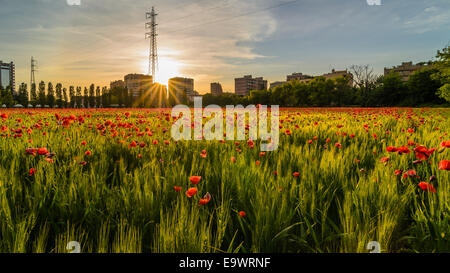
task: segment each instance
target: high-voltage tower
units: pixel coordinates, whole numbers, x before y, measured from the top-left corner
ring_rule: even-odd
[[[155,73],[157,66],[158,60],[157,47],[157,43],[156,36],[157,38],[156,28],[157,24],[156,23],[156,16],[159,15],[155,13],[154,7],[153,6],[151,12],[147,12],[146,15],[146,20],[150,19],[150,22],[146,22],[146,29],[151,29],[149,30],[151,31],[146,33],[146,39],[149,38],[150,40],[149,62],[149,68],[148,73],[152,75],[153,81],[155,81]]]
[[[30,85],[30,89],[35,83],[35,78],[36,66],[37,68],[36,64],[36,61],[32,56],[31,59],[31,70]]]

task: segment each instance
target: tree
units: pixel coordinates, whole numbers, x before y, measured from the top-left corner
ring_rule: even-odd
[[[434,104],[442,103],[442,101],[436,94],[436,93],[440,86],[440,81],[432,78],[432,75],[438,72],[436,68],[432,66],[428,66],[414,72],[410,77],[407,83],[408,89],[408,94],[405,99],[403,105],[418,105],[426,103],[436,103]]]
[[[353,75],[353,80],[355,83],[360,89],[362,97],[367,97],[371,91],[375,89],[376,87],[377,76],[373,73],[373,68],[368,65],[352,65],[349,69],[351,74]]]
[[[67,108],[68,104],[68,102],[67,89],[65,88],[63,88],[63,99],[62,106],[63,108]]]
[[[88,105],[88,90],[86,86],[84,89],[83,104],[82,108],[86,108],[90,107]]]
[[[43,108],[46,104],[47,103],[46,98],[45,89],[45,85],[44,81],[41,81],[39,84],[38,100],[40,107],[42,107]]]
[[[16,100],[21,106],[28,107],[28,97],[27,84],[25,83],[21,83],[21,86],[20,84],[18,94]]]
[[[36,85],[34,82],[31,86],[30,95],[30,104],[34,107],[36,106],[38,102],[38,98],[36,90]]]
[[[82,88],[81,87],[77,87],[76,90],[76,103],[75,107],[78,108],[82,107],[82,91],[81,93]]]
[[[53,88],[53,84],[50,82],[48,83],[47,94],[47,102],[50,108],[53,108],[55,104],[55,93]]]
[[[62,84],[60,83],[59,82],[56,86],[56,103],[59,108],[62,108]]]
[[[399,74],[394,72],[391,72],[383,78],[383,82],[381,86],[378,86],[375,92],[374,97],[376,106],[392,106],[400,104],[407,96],[408,89],[404,83],[403,83]]]
[[[70,86],[69,89],[70,104],[70,108],[74,108],[75,106],[75,90],[74,86]]]
[[[96,89],[95,102],[96,108],[100,108],[101,102],[101,91],[99,86],[97,86]]]
[[[7,86],[6,89],[2,89],[1,95],[2,99],[2,104],[6,105],[6,107],[10,107],[14,106],[15,103],[11,86]]]
[[[95,106],[95,85],[93,84],[91,84],[89,90],[89,108],[94,108]]]
[[[435,63],[435,66],[437,69],[439,71],[432,75],[433,79],[440,81],[441,86],[436,93],[440,98],[444,99],[448,102],[450,102],[450,46],[448,46],[441,51],[439,50],[436,57],[438,59]]]

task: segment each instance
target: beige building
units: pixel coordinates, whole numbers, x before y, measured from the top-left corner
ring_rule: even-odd
[[[424,67],[426,65],[421,64],[417,64],[415,65],[414,66],[412,62],[404,62],[400,65],[392,68],[384,68],[384,74],[385,76],[392,72],[397,72],[400,76],[402,81],[404,82],[408,81],[409,77],[416,71]]]
[[[353,75],[349,72],[346,70],[340,70],[331,69],[333,70],[329,73],[323,74],[317,77],[324,77],[326,79],[335,79],[339,77],[347,77],[349,80],[349,85],[353,86]],[[297,80],[302,83],[306,83],[312,80],[316,77],[312,76],[304,75],[301,73],[295,73],[293,74],[288,76],[289,81],[292,80]]]
[[[110,89],[117,88],[125,88],[125,82],[122,80],[118,80],[116,81],[110,82]]]
[[[294,73],[292,74],[287,76],[287,82],[291,81],[296,80],[300,81],[305,80],[313,79],[314,77],[307,75],[302,74],[304,73]]]
[[[125,86],[127,89],[129,94],[133,97],[137,97],[143,92],[147,90],[150,90],[153,84],[153,77],[149,75],[137,74],[129,74],[124,77]]]
[[[176,77],[169,79],[168,86],[169,96],[175,96],[180,100],[184,95],[188,100],[192,101],[194,96],[195,96],[194,87],[194,79],[181,77]]]
[[[263,77],[253,78],[252,79],[252,75],[247,75],[243,77],[235,79],[235,94],[237,95],[244,96],[249,95],[250,91],[253,90],[267,90],[267,80],[264,80]]]
[[[278,81],[270,83],[270,89],[272,89],[278,86],[280,86],[286,83],[287,82],[281,81]]]
[[[215,96],[223,94],[223,90],[221,84],[217,82],[218,83],[211,83],[211,94]]]

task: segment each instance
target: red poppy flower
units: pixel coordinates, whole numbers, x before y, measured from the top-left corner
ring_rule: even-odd
[[[394,172],[396,176],[401,175],[403,172],[403,170],[395,170],[395,172]]]
[[[36,149],[32,148],[28,148],[30,149],[26,149],[26,153],[27,155],[31,155],[35,156],[36,154]]]
[[[406,154],[410,153],[410,151],[406,146],[402,146],[402,147],[397,148],[398,153],[406,153]]]
[[[382,158],[381,158],[380,162],[385,163],[389,161],[391,159],[388,157],[384,157]]]
[[[203,198],[199,200],[199,206],[204,205],[206,205],[209,201],[210,203],[211,197],[210,193],[207,193]]]
[[[433,185],[426,182],[420,182],[418,185],[421,189],[425,191],[429,191],[433,193],[436,193],[436,190]]]
[[[259,164],[260,166],[260,161],[258,159],[256,162],[257,167]]]
[[[245,217],[247,214],[243,211],[241,211],[238,213],[241,218]]]
[[[312,144],[313,142],[314,141],[310,140],[309,139],[308,144]]]
[[[206,150],[202,150],[200,154],[202,156],[200,157],[206,158],[207,156],[207,151]]]
[[[82,145],[84,146],[88,143],[86,141],[82,141],[81,144]]]
[[[405,175],[412,177],[415,177],[417,174],[418,173],[414,170],[408,170]]]
[[[186,191],[186,195],[190,198],[196,194],[197,194],[198,190],[197,188],[190,188]]]
[[[132,141],[129,145],[129,147],[136,147],[137,145],[138,144],[134,141]]]
[[[445,141],[441,142],[440,146],[443,147],[450,148],[450,139],[449,141]]]
[[[33,168],[32,167],[29,171],[29,175],[32,176],[34,176],[36,174],[37,170]]]
[[[293,175],[295,177],[299,177],[300,175],[300,173],[298,172],[294,172]]]
[[[236,162],[236,158],[235,157],[231,157],[231,162],[234,163]]]
[[[85,154],[87,156],[91,156],[92,154],[92,152],[90,151],[86,151]]]
[[[423,146],[419,146],[415,148],[414,151],[417,158],[423,160],[427,160],[436,149],[427,149],[427,148]]]
[[[198,185],[201,180],[201,176],[191,176],[189,180],[191,180],[189,181],[195,185]]]
[[[48,150],[45,148],[39,148],[38,147],[37,152],[39,155],[44,155],[48,154]]]
[[[156,141],[155,139],[152,143],[153,145],[157,145],[158,143],[157,139]]]
[[[450,161],[448,160],[442,160],[439,164],[439,170],[445,170],[450,171]]]
[[[174,189],[176,192],[180,192],[182,188],[180,187],[174,186]]]
[[[390,146],[386,148],[386,151],[391,152],[397,152],[398,149],[396,147]]]

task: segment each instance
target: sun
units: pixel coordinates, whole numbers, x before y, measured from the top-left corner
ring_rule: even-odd
[[[181,76],[180,73],[180,69],[181,69],[183,65],[179,62],[169,57],[164,56],[160,56],[158,60],[158,65],[155,73],[156,77],[154,78],[154,82],[155,82],[168,86],[168,83],[169,79],[174,77]],[[148,61],[142,63],[142,67],[146,74],[148,73]]]
[[[172,59],[164,57],[163,57],[158,60],[158,64],[156,73],[155,82],[157,82],[166,85],[168,84],[169,79],[174,77],[181,76],[180,73],[180,69],[182,65],[178,62]]]

